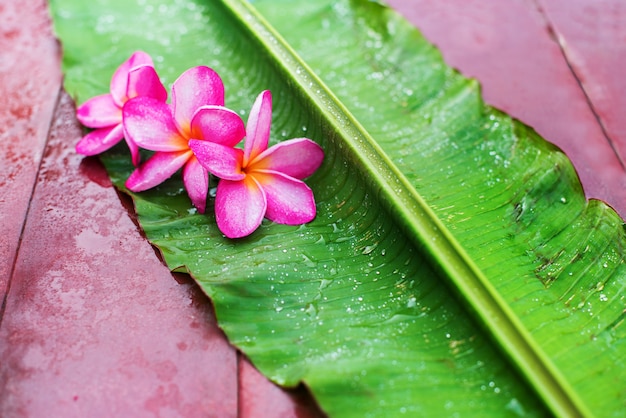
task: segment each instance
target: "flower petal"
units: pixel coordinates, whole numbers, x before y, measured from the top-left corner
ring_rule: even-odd
[[[131,139],[128,135],[124,134],[125,143],[126,142],[130,152],[131,156],[131,160],[134,166],[138,167],[140,163],[141,157],[138,145]]]
[[[241,180],[246,176],[241,170],[241,163],[243,156],[243,150],[226,146],[207,141],[192,139],[189,142],[189,148],[193,151],[199,162],[203,167],[211,173],[220,178],[235,181]]]
[[[247,124],[246,131],[246,139],[244,147],[244,167],[258,155],[267,149],[270,133],[272,110],[272,96],[270,91],[267,90],[258,95],[252,107]]]
[[[123,108],[123,113],[124,127],[126,135],[139,146],[143,148],[155,151],[164,151],[169,152],[187,150],[187,139],[181,136],[173,120],[170,107],[165,103],[149,97],[138,97],[127,101]]]
[[[91,128],[99,128],[110,127],[118,124],[122,122],[122,109],[116,105],[110,94],[106,94],[93,97],[82,104],[77,110],[77,119],[85,126]]]
[[[134,192],[140,192],[151,188],[163,182],[169,178],[189,160],[193,155],[191,151],[169,152],[157,152],[145,162],[132,172],[125,184],[128,189]]]
[[[252,175],[259,183],[265,192],[267,201],[267,208],[265,216],[269,219],[277,223],[292,225],[299,225],[309,222],[315,218],[316,214],[316,208],[313,194],[311,190],[304,182],[276,172],[268,172],[260,173],[255,171]]]
[[[152,66],[144,65],[132,69],[128,75],[128,85],[126,94],[128,99],[140,96],[147,96],[165,102],[167,98],[167,91],[161,82],[158,75]]]
[[[153,66],[153,62],[150,56],[146,53],[142,51],[137,51],[131,55],[128,59],[117,68],[112,77],[110,85],[110,92],[115,103],[121,108],[128,98],[126,95],[128,84],[128,73],[135,67],[144,65]]]
[[[204,213],[206,208],[206,202],[209,184],[209,178],[207,170],[199,163],[195,156],[192,156],[185,165],[183,171],[183,182],[188,195],[193,205],[195,206],[199,213]]]
[[[122,140],[123,136],[122,124],[119,124],[111,127],[96,129],[84,136],[76,145],[76,152],[83,155],[91,156],[99,154],[111,148]]]
[[[218,184],[215,205],[216,219],[219,229],[229,238],[240,238],[249,235],[256,230],[261,223],[267,206],[264,192],[258,184],[251,176],[247,176],[246,178],[240,181],[231,181],[222,179]]]
[[[172,90],[172,102],[174,118],[181,132],[190,135],[191,131],[190,125],[194,114],[199,107],[207,105],[213,105],[224,106],[224,88],[222,80],[216,72],[209,67],[201,66],[197,66],[186,71],[173,83]]]
[[[231,147],[236,145],[245,137],[245,126],[243,121],[237,113],[223,106],[202,106],[197,110],[192,119],[191,124],[191,137],[205,140]]]
[[[318,169],[322,162],[324,157],[324,153],[322,149],[318,144],[307,138],[295,138],[279,143],[271,147],[258,156],[248,167],[252,170],[270,170],[280,172],[297,179],[303,179],[310,176]]]

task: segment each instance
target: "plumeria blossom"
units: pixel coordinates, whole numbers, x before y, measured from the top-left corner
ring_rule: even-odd
[[[209,182],[208,172],[198,161],[188,144],[191,139],[201,143],[213,143],[222,147],[233,148],[245,135],[245,127],[240,115],[224,106],[224,88],[222,80],[214,70],[204,66],[188,69],[173,84],[171,94],[172,103],[169,105],[151,97],[137,97],[127,102],[123,110],[124,128],[129,138],[139,146],[156,152],[135,170],[126,181],[126,186],[130,191],[139,192],[149,189],[165,181],[181,168],[184,186],[193,204],[201,214],[205,211]]]
[[[189,145],[200,163],[210,172],[220,178],[215,201],[216,221],[220,230],[229,238],[240,238],[249,235],[259,227],[264,217],[277,223],[292,225],[297,225],[309,222],[316,216],[316,207],[312,190],[301,180],[313,174],[322,163],[324,155],[321,147],[309,139],[303,138],[290,139],[268,148],[272,108],[272,99],[270,91],[264,91],[257,98],[252,107],[246,127],[246,137],[243,150],[205,141],[190,140]]]
[[[167,98],[167,92],[154,69],[151,57],[145,52],[137,51],[114,72],[110,84],[110,93],[97,96],[88,100],[77,109],[77,118],[84,126],[95,129],[80,139],[76,146],[76,151],[81,154],[90,156],[104,152],[118,143],[125,137],[122,124],[123,114],[122,110],[128,100],[141,96],[150,97],[157,101],[164,102]],[[135,165],[139,165],[139,149],[127,136],[126,141],[131,153],[132,160]]]

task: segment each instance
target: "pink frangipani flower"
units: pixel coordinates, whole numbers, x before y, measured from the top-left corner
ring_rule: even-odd
[[[245,126],[240,116],[235,112],[224,107],[224,87],[221,79],[215,71],[207,67],[199,66],[187,70],[173,83],[171,95],[171,105],[150,97],[138,97],[127,102],[123,110],[124,128],[126,133],[138,146],[155,152],[152,156],[135,170],[126,181],[126,186],[130,191],[139,192],[149,189],[163,182],[181,168],[184,186],[193,204],[201,214],[205,211],[209,182],[208,172],[197,160],[188,144],[191,139],[201,142],[214,143],[224,147],[233,148],[245,135]]]
[[[297,225],[309,222],[316,216],[316,208],[312,190],[301,180],[313,174],[321,164],[324,156],[323,151],[319,145],[307,138],[290,139],[268,148],[272,109],[272,99],[270,91],[264,91],[257,98],[251,110],[246,128],[246,137],[243,150],[205,141],[190,140],[189,145],[200,163],[210,172],[220,178],[217,188],[215,207],[217,225],[224,235],[230,238],[240,238],[249,235],[259,227],[264,216],[277,223],[292,225]]]
[[[167,99],[167,92],[154,69],[151,57],[145,52],[137,51],[116,70],[112,77],[110,85],[110,93],[97,96],[88,100],[77,108],[77,118],[84,126],[95,129],[80,139],[76,146],[76,151],[81,154],[89,156],[101,153],[111,148],[125,137],[122,120],[123,116],[122,110],[126,102],[133,98],[143,96],[162,102]],[[126,141],[130,150],[133,164],[138,166],[140,157],[138,147],[126,135]]]

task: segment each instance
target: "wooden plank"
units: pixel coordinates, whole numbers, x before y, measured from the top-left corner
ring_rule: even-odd
[[[72,150],[81,134],[70,99],[65,96],[56,116],[25,230],[0,335],[1,372],[3,384],[0,401],[2,416],[149,416],[160,411],[173,411],[185,416],[236,416],[236,355],[217,328],[208,300],[189,282],[176,283],[166,267],[160,264],[151,247],[140,235],[101,167],[92,159],[84,159]]]
[[[74,105],[65,94],[55,116],[23,235],[0,334],[0,416],[21,417],[44,416],[71,417],[125,416],[134,417],[168,415],[191,417],[237,417],[237,368],[236,353],[218,328],[208,299],[188,280],[176,281],[166,267],[159,262],[151,245],[142,237],[97,160],[75,154],[74,145],[83,133],[74,116]]]
[[[264,376],[246,359],[242,357],[239,370],[240,388],[239,394],[240,400],[240,413],[239,418],[256,418],[260,417],[287,418],[295,417],[300,418],[320,418],[325,416],[304,386],[288,390],[280,388],[272,383]]]
[[[539,0],[540,5],[557,39],[603,126],[606,134],[623,162],[626,158],[626,79],[624,72],[626,65],[626,3],[622,0],[601,0],[597,1],[575,0]]]
[[[588,198],[602,199],[614,207],[622,217],[626,216],[626,172],[607,140],[580,87],[542,15],[532,0],[389,0],[388,2],[421,30],[428,39],[440,48],[447,63],[461,71],[464,75],[477,78],[481,83],[485,100],[490,104],[508,113],[534,128],[542,136],[562,149],[574,163]],[[608,55],[616,48],[623,48],[625,37],[611,39],[612,35],[605,38],[589,38],[589,47],[601,55]],[[601,7],[607,0],[595,6],[597,19],[606,20],[615,11]],[[553,14],[570,8],[570,0],[554,1]],[[574,21],[571,25],[572,37],[585,29]],[[624,76],[615,91],[624,101]],[[567,13],[563,13],[564,22],[571,17]],[[581,0],[580,4],[591,4]]]
[[[52,34],[45,0],[32,0],[24,1],[10,0],[0,2],[0,145],[2,149],[0,156],[0,305],[4,299],[19,244],[19,240],[39,164],[42,156],[50,123],[61,85],[61,73],[59,63],[59,49]],[[0,307],[0,321],[3,313]]]

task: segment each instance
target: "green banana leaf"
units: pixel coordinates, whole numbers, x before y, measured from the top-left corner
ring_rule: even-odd
[[[437,50],[391,9],[373,0],[254,1],[256,9],[241,0],[177,0],[167,4],[154,0],[51,0],[54,23],[64,49],[65,88],[80,102],[107,91],[113,70],[137,48],[152,54],[158,72],[167,84],[193,65],[211,65],[225,82],[227,105],[245,115],[259,91],[271,88],[274,98],[272,142],[306,135],[321,144],[327,157],[319,171],[307,180],[316,195],[318,214],[314,222],[297,227],[265,223],[247,239],[227,240],[216,228],[210,200],[206,216],[195,213],[177,177],[148,192],[130,194],[122,185],[133,167],[123,147],[110,151],[102,158],[115,184],[133,197],[140,225],[173,271],[188,271],[213,301],[219,324],[232,342],[267,376],[285,387],[304,382],[329,416],[355,417],[408,415],[438,416],[573,415],[621,416],[626,406],[624,224],[615,212],[599,201],[587,201],[567,156],[522,124],[483,103],[478,85],[446,66]]]

